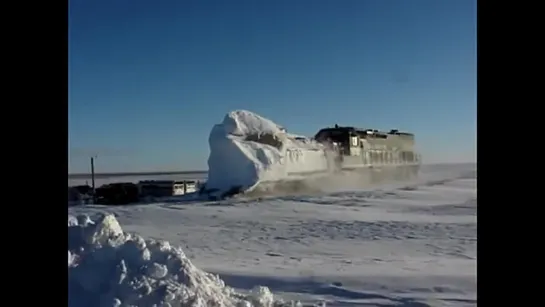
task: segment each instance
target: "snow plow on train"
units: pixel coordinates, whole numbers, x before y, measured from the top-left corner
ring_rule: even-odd
[[[421,162],[420,154],[416,152],[414,134],[392,130],[386,132],[373,129],[363,129],[337,126],[320,129],[313,138],[288,133],[286,129],[270,120],[249,111],[240,110],[227,113],[222,123],[214,126],[209,137],[210,155],[208,161],[208,179],[198,193],[210,199],[221,199],[236,195],[277,195],[305,193],[315,191],[323,191],[332,186],[342,187],[360,187],[368,183],[375,183],[387,180],[405,180],[418,175]]]

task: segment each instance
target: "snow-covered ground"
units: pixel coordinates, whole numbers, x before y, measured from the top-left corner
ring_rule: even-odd
[[[114,214],[124,231],[133,232],[145,238],[168,240],[172,246],[180,246],[195,266],[205,271],[219,274],[225,283],[242,293],[258,285],[269,287],[274,294],[288,300],[299,300],[309,304],[326,301],[328,306],[476,306],[476,256],[477,234],[476,166],[472,164],[424,166],[420,177],[412,182],[391,184],[330,193],[320,196],[307,196],[266,198],[259,200],[227,200],[215,202],[185,204],[169,203],[113,207],[99,206],[72,207],[67,210],[70,215],[87,214],[91,216],[107,212]]]

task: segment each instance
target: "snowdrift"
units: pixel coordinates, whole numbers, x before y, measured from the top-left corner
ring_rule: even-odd
[[[172,246],[166,241],[145,240],[139,236],[124,233],[114,215],[104,215],[93,221],[87,216],[83,215],[76,217],[68,216],[68,235],[69,307],[122,306],[187,306],[198,307],[215,306],[219,307],[240,306],[271,306],[294,305],[274,299],[267,287],[256,287],[249,296],[242,295],[227,287],[219,277],[203,271],[194,266],[181,249]]]
[[[214,126],[209,137],[210,155],[208,161],[209,170],[206,190],[214,193],[221,194],[231,191],[238,193],[251,191],[261,184],[272,182],[278,182],[300,178],[313,174],[327,173],[332,169],[333,153],[328,151],[326,147],[309,138],[288,133],[283,127],[270,120],[249,111],[239,110],[228,113],[224,118],[222,123]]]

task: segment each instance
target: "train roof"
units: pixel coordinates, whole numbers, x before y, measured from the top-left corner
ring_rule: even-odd
[[[406,132],[402,132],[396,129],[393,129],[388,132],[381,131],[376,129],[366,129],[358,128],[350,126],[337,126],[333,127],[329,127],[319,130],[316,136],[325,132],[333,132],[337,131],[342,132],[354,132],[360,134],[366,134],[370,135],[374,134],[385,135],[394,135],[407,136],[414,137],[414,134]]]

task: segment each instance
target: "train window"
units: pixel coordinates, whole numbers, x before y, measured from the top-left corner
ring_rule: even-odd
[[[344,143],[348,142],[348,134],[342,131],[334,130],[330,131],[324,132],[320,139],[327,140],[331,142]]]

